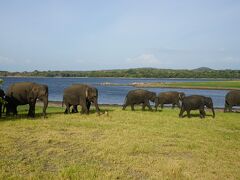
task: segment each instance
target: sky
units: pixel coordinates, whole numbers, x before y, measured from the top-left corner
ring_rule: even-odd
[[[43,0],[39,1],[25,0],[0,0],[0,71],[11,71],[56,70],[94,70],[135,68],[146,67],[176,69],[192,69],[200,67],[207,67],[215,69],[240,69],[240,0],[234,0],[121,0],[55,0]]]

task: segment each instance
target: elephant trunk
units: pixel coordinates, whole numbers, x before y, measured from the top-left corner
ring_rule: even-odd
[[[43,109],[43,116],[46,117],[46,110],[48,106],[48,97],[47,96],[41,99],[42,100],[44,104]]]
[[[155,104],[155,109],[157,112],[157,110],[159,103],[158,97],[156,97],[154,102]]]
[[[212,110],[213,116],[211,117],[215,118],[215,112],[213,107],[212,106]]]
[[[94,102],[95,107],[98,114],[99,115],[100,115],[100,111],[97,100],[96,98],[93,102]]]

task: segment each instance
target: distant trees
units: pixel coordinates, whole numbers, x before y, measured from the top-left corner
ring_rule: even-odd
[[[0,77],[3,76],[23,76],[50,77],[120,77],[143,78],[240,78],[240,70],[214,70],[207,68],[201,68],[194,70],[178,70],[166,69],[144,68],[138,68],[134,69],[130,69],[112,70],[90,71],[40,71],[36,70],[32,72],[14,72],[0,71]]]

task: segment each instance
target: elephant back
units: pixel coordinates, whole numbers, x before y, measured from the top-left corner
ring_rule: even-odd
[[[234,105],[232,104],[240,105],[240,90],[231,90],[233,91],[229,91],[226,95],[225,97],[225,101],[229,104]]]

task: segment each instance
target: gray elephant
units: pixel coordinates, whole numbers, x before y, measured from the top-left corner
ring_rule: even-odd
[[[168,92],[163,92],[158,94],[158,100],[156,104],[155,105],[156,111],[160,103],[162,110],[164,105],[165,104],[172,104],[172,108],[174,108],[176,104],[180,109],[180,101],[185,97],[185,93],[181,92],[172,91]]]
[[[134,105],[137,104],[142,104],[142,110],[145,110],[146,105],[149,109],[149,110],[153,110],[152,109],[150,105],[149,101],[156,103],[157,99],[156,94],[157,93],[141,89],[135,89],[137,90],[133,90],[129,91],[127,95],[126,96],[125,101],[123,105],[123,111],[129,105],[131,106],[131,110],[134,110]]]
[[[229,110],[229,112],[232,112],[232,107],[235,106],[240,106],[240,90],[233,90],[231,91],[230,91],[226,94],[225,99],[225,105],[224,112],[228,112],[226,111]]]
[[[10,85],[7,90],[6,95],[6,101],[8,102],[6,106],[6,115],[9,115],[10,111],[17,115],[17,110],[16,110],[18,105],[24,105],[29,104],[29,108],[28,115],[30,117],[34,117],[35,115],[35,107],[37,99],[41,100],[44,104],[43,109],[43,114],[44,118],[46,115],[46,111],[48,104],[48,87],[47,85],[39,84],[32,82],[18,82],[20,83],[15,83]]]
[[[188,96],[183,98],[182,103],[181,109],[179,115],[179,117],[183,117],[183,113],[186,111],[187,111],[187,115],[190,119],[190,111],[193,110],[199,110],[200,114],[200,118],[204,118],[206,114],[204,110],[204,108],[205,106],[212,109],[213,117],[212,115],[213,119],[215,117],[215,113],[214,111],[212,99],[209,97],[207,97],[199,95],[191,95],[193,96]]]
[[[100,110],[98,104],[98,90],[94,87],[88,86],[90,85],[80,84],[74,84],[64,90],[63,100],[62,104],[65,104],[66,108],[65,112],[66,114],[70,113],[70,107],[73,106],[73,112],[77,112],[77,105],[83,106],[82,107],[82,111],[80,112],[88,114],[92,102],[94,104],[97,112],[100,116]]]
[[[1,88],[0,90],[0,100],[1,98],[0,103],[0,119],[2,116],[2,112],[3,102],[5,98],[5,94],[3,90]]]

